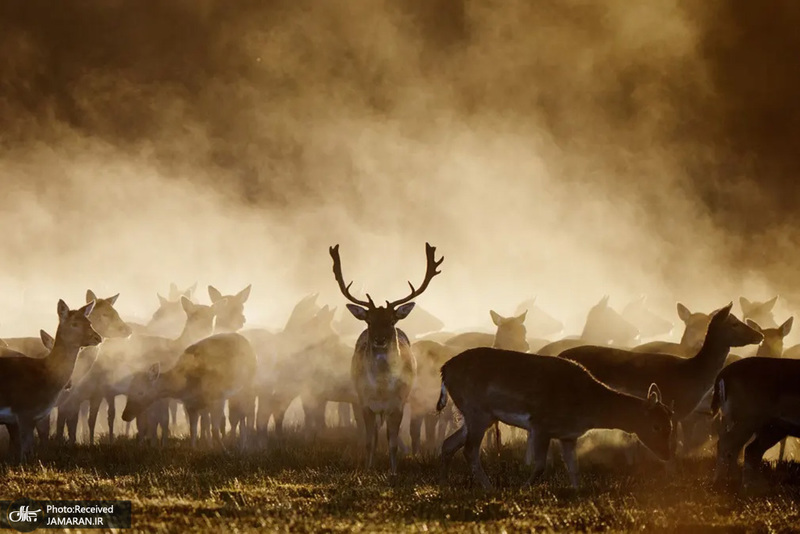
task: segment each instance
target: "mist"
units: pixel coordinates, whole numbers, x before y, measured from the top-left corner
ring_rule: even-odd
[[[339,242],[344,274],[359,296],[368,291],[377,302],[401,298],[424,274],[424,242],[430,242],[445,259],[441,273],[417,301],[453,329],[489,324],[489,308],[509,316],[520,301],[537,295],[537,304],[578,331],[587,308],[607,293],[617,310],[638,294],[674,321],[676,300],[706,312],[743,296],[759,300],[778,294],[797,302],[791,275],[798,236],[791,202],[796,200],[797,75],[791,74],[793,31],[800,9],[786,6],[760,9],[710,2],[700,6],[665,0],[634,7],[621,1],[590,2],[356,1],[326,5],[313,2],[88,2],[57,6],[37,1],[0,7],[0,117],[1,251],[5,309],[0,318],[2,336],[25,335],[53,327],[58,297],[77,307],[89,287],[102,297],[122,293],[116,306],[125,318],[147,320],[172,281],[184,288],[198,281],[202,300],[208,283],[228,294],[254,284],[246,309],[248,325],[282,326],[292,305],[305,294],[320,291],[320,302],[342,306],[327,247]]]

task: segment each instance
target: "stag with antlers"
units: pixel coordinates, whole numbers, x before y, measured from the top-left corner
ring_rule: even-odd
[[[371,468],[376,447],[378,427],[377,416],[386,421],[392,475],[396,473],[399,428],[401,424],[404,407],[416,377],[416,361],[408,338],[404,332],[396,327],[397,322],[407,317],[416,304],[410,301],[423,293],[433,277],[441,273],[437,269],[445,258],[435,259],[435,248],[426,242],[427,266],[424,281],[417,290],[410,281],[411,294],[404,298],[391,302],[387,300],[385,306],[376,306],[368,293],[366,301],[354,298],[349,291],[351,285],[344,282],[338,248],[338,244],[329,249],[333,262],[333,273],[342,293],[353,304],[347,304],[348,309],[357,319],[367,322],[367,327],[358,338],[351,363],[351,374],[362,411],[366,435],[366,468]]]

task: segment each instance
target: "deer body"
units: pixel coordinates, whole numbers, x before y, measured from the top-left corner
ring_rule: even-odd
[[[130,422],[157,399],[172,398],[182,401],[189,417],[191,444],[197,446],[197,424],[201,411],[215,412],[227,399],[250,387],[256,372],[257,358],[250,343],[241,334],[227,333],[208,337],[186,348],[171,369],[161,372],[160,364],[155,363],[146,371],[140,372],[133,376],[128,392],[128,396],[122,419]],[[212,432],[216,440],[220,439],[218,419],[212,419]]]
[[[415,381],[417,366],[410,342],[405,333],[396,327],[397,322],[407,317],[414,307],[412,300],[424,292],[433,277],[440,273],[437,269],[443,259],[435,260],[435,248],[426,242],[426,272],[422,285],[417,289],[409,282],[411,293],[407,297],[391,302],[386,300],[386,306],[377,307],[367,293],[367,301],[354,298],[349,291],[350,284],[344,282],[337,245],[328,249],[333,261],[333,273],[343,295],[353,303],[346,306],[353,316],[367,323],[367,329],[361,333],[356,343],[351,362],[351,375],[362,413],[366,436],[366,466],[371,468],[377,443],[377,415],[386,420],[389,445],[391,472],[396,474],[397,464],[398,436],[404,408]]]
[[[721,418],[718,432],[719,438],[715,476],[715,485],[723,485],[729,477],[743,446],[754,436],[753,440],[745,449],[743,481],[747,484],[752,482],[765,452],[787,436],[800,437],[800,361],[774,358],[750,357],[733,363],[721,371],[715,381],[711,408],[713,413],[720,412]]]
[[[760,334],[730,314],[731,304],[715,312],[711,319],[704,343],[699,352],[692,358],[684,358],[668,354],[652,353],[642,353],[606,347],[587,346],[571,349],[562,353],[560,357],[574,361],[582,365],[599,380],[615,389],[636,396],[645,396],[651,383],[657,383],[663,394],[664,402],[673,407],[673,419],[676,424],[695,410],[708,391],[713,387],[714,379],[722,368],[731,347],[758,343],[763,338]]]
[[[94,330],[88,318],[96,304],[92,302],[77,310],[70,310],[63,301],[59,301],[58,306],[59,324],[52,350],[45,358],[30,358],[21,354],[14,356],[8,355],[0,360],[0,422],[8,426],[14,442],[17,447],[15,453],[21,461],[33,445],[33,433],[35,422],[47,416],[55,405],[61,392],[70,381],[80,349],[85,347],[98,345],[102,340],[101,336]]]
[[[441,367],[442,384],[440,400],[436,408],[441,409],[446,405],[448,393],[463,416],[463,425],[445,440],[442,449],[442,476],[446,477],[450,461],[457,450],[464,446],[464,453],[475,477],[484,489],[489,490],[492,486],[481,465],[479,450],[485,431],[497,420],[532,432],[535,445],[535,463],[529,483],[539,479],[544,473],[550,439],[560,439],[572,484],[578,486],[578,469],[575,448],[577,438],[593,428],[614,428],[637,434],[642,442],[662,458],[668,458],[672,416],[661,402],[655,387],[645,400],[615,391],[597,380],[580,365],[564,359],[489,348],[469,349],[456,356]]]

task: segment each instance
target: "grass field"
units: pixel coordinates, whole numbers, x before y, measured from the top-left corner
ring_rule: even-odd
[[[147,448],[123,437],[111,445],[42,448],[36,461],[24,467],[2,464],[1,499],[116,499],[133,501],[133,529],[147,531],[271,531],[304,532],[354,531],[417,532],[444,531],[482,532],[509,531],[669,531],[800,532],[800,470],[796,463],[782,463],[767,472],[767,485],[757,494],[717,494],[708,488],[714,461],[710,457],[681,460],[676,473],[668,475],[660,465],[645,461],[636,467],[616,466],[611,470],[597,448],[582,457],[582,488],[569,489],[563,464],[558,460],[546,483],[531,489],[519,489],[529,473],[522,462],[523,444],[516,441],[499,455],[484,453],[484,466],[499,490],[488,495],[471,485],[463,457],[459,453],[446,486],[438,484],[437,457],[403,458],[397,477],[389,477],[386,451],[379,456],[378,468],[368,472],[358,468],[361,452],[347,433],[333,431],[309,445],[294,433],[264,451],[248,453],[205,450],[191,451],[186,440],[173,440],[166,449]]]

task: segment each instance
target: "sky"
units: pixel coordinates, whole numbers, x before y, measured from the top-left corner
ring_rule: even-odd
[[[0,286],[5,290],[0,335],[26,335],[54,325],[58,298],[77,308],[89,287],[101,296],[121,294],[116,306],[126,318],[147,319],[172,281],[183,287],[198,282],[203,303],[209,283],[228,295],[254,285],[246,310],[250,326],[281,326],[296,300],[318,290],[321,303],[344,306],[332,274],[328,246],[339,243],[345,277],[378,301],[399,299],[423,279],[426,240],[445,258],[441,273],[417,301],[454,329],[490,325],[489,308],[510,316],[519,302],[536,295],[540,306],[578,331],[588,307],[607,294],[617,310],[639,295],[676,322],[675,301],[708,312],[742,296],[759,301],[780,293],[779,321],[800,307],[794,267],[798,242],[800,79],[796,56],[800,7],[793,3],[653,1],[639,6],[626,1],[420,0],[401,2],[356,0],[328,3],[305,0],[241,1],[181,0],[150,2],[85,0],[68,4],[34,1],[0,4],[0,252]]]

